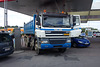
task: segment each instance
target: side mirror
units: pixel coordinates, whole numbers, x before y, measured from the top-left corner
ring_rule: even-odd
[[[73,25],[74,27],[76,25],[75,20],[76,22],[76,17],[74,15],[73,17]]]
[[[48,17],[44,17],[44,20],[48,19],[46,18]]]
[[[73,22],[77,21],[76,20],[76,17],[74,15],[73,17]]]
[[[40,25],[40,22],[38,21],[36,21],[36,25]]]
[[[39,15],[37,15],[36,20],[36,25],[40,25],[40,20]]]

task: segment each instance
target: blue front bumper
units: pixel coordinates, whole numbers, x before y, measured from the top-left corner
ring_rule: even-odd
[[[71,43],[67,43],[63,44],[41,44],[41,49],[45,49],[54,48],[70,48],[71,47]],[[60,46],[62,47],[59,47]]]

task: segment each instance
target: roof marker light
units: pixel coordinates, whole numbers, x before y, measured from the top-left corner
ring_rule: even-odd
[[[62,14],[64,14],[64,11],[62,11]]]
[[[46,10],[43,11],[46,13]]]

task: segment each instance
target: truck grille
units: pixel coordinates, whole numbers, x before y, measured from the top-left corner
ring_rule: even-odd
[[[51,31],[51,33],[47,33],[46,31],[46,34],[60,34],[69,33],[69,31],[65,32],[67,31]]]
[[[64,36],[64,34],[69,34],[69,31],[65,32],[67,31],[50,31],[52,32],[47,33],[49,32],[46,32],[46,36]],[[68,36],[70,35],[65,35]]]
[[[57,40],[56,39],[54,40],[51,39],[49,40],[50,44],[65,44],[66,42],[65,38],[63,41],[62,39],[60,40],[61,39]]]

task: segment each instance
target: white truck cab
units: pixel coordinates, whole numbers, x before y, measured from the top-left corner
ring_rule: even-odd
[[[35,49],[37,54],[39,54],[41,51],[41,49],[52,49],[50,48],[58,49],[60,51],[64,51],[67,49],[65,48],[70,48],[71,46],[71,37],[77,37],[79,36],[81,31],[79,27],[77,27],[77,23],[79,23],[76,21],[79,21],[79,15],[78,17],[76,16],[70,15],[59,13],[41,13],[43,14],[34,15],[33,20],[26,24],[24,24],[24,34],[26,34],[29,40],[28,39],[28,44],[30,44],[31,45],[33,49]],[[32,37],[29,38],[30,34]]]

